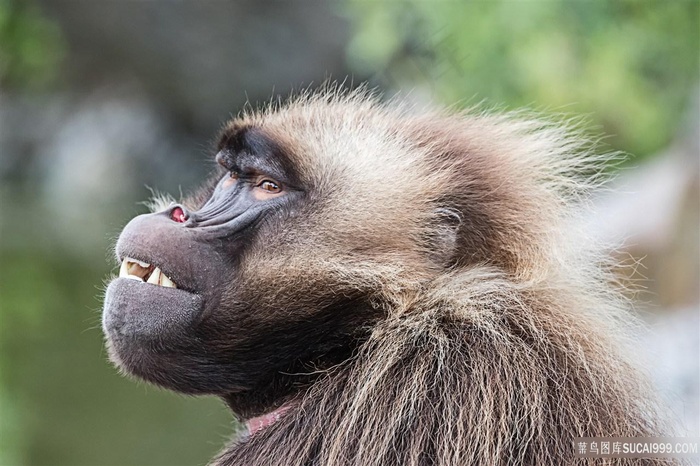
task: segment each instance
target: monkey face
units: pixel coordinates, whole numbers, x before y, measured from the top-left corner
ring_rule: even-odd
[[[138,216],[126,225],[117,242],[116,255],[121,264],[120,273],[107,287],[102,323],[112,361],[126,372],[156,384],[185,393],[244,397],[250,391],[252,398],[274,399],[297,383],[284,378],[285,373],[306,371],[343,360],[352,352],[352,344],[371,313],[367,285],[352,284],[348,271],[334,270],[346,260],[338,257],[348,253],[333,246],[340,236],[316,226],[323,209],[315,185],[297,175],[298,161],[294,164],[278,144],[257,127],[236,128],[223,135],[216,158],[219,168],[200,199],[190,199],[157,212]],[[246,398],[237,411],[251,409],[253,402]]]
[[[112,281],[107,289],[104,308],[103,324],[112,360],[126,371],[152,382],[187,393],[219,393],[238,390],[254,383],[259,371],[254,361],[268,357],[250,332],[265,324],[247,305],[236,301],[236,285],[243,254],[271,219],[297,202],[305,194],[297,186],[292,171],[283,167],[272,146],[264,145],[263,140],[249,134],[247,138],[229,142],[217,153],[216,160],[220,166],[213,184],[206,192],[206,200],[193,208],[178,203],[160,212],[138,216],[125,227],[117,242],[116,253],[121,265],[119,277]],[[254,351],[260,351],[259,356],[250,356]],[[241,308],[252,311],[243,314]]]
[[[124,371],[161,386],[186,393],[221,395],[239,413],[262,411],[279,399],[304,386],[305,379],[349,358],[387,308],[385,295],[400,274],[403,292],[428,275],[434,262],[450,257],[454,241],[452,223],[436,203],[424,199],[440,199],[443,187],[434,182],[414,151],[407,151],[389,120],[367,116],[365,125],[354,125],[342,119],[356,118],[344,108],[324,108],[320,118],[308,118],[302,113],[232,122],[223,132],[215,159],[220,167],[201,195],[157,212],[136,217],[124,228],[115,247],[121,273],[107,288],[102,320],[111,360]]]

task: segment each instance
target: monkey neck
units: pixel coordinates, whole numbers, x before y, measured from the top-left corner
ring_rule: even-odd
[[[336,346],[329,348],[323,348],[323,354],[314,354],[308,355],[304,358],[305,362],[300,358],[288,365],[277,368],[273,373],[259,379],[256,384],[245,390],[220,395],[222,399],[236,417],[244,421],[258,418],[262,419],[270,413],[276,413],[281,407],[294,405],[303,392],[314,385],[318,378],[327,375],[327,370],[350,360],[355,349],[363,337],[343,335],[348,341],[335,341]],[[299,350],[293,354],[301,354]]]
[[[451,277],[447,285],[376,324],[372,333],[351,359],[314,380],[310,389],[251,415],[255,416],[280,406],[289,408],[248,420],[249,436],[233,443],[211,463],[217,466],[306,466],[310,464],[358,465],[363,464],[461,465],[466,464],[567,464],[575,462],[570,437],[625,436],[657,436],[661,426],[655,420],[653,400],[647,397],[645,384],[640,382],[630,362],[609,349],[609,339],[569,307],[566,295],[556,302],[553,295],[535,298],[531,290],[490,269],[476,268]]]

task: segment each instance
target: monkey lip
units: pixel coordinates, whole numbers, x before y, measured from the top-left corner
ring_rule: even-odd
[[[204,299],[201,295],[181,289],[161,286],[148,286],[135,280],[121,277],[113,280],[106,289],[103,316],[103,329],[112,341],[145,341],[156,340],[161,342],[168,338],[178,338],[183,335],[194,325],[204,309]]]
[[[178,288],[176,284],[167,276],[162,271],[160,268],[145,262],[134,259],[126,256],[123,260],[120,268],[119,277],[131,279],[159,286],[173,288]]]

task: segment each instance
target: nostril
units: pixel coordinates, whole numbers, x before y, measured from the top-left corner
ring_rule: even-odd
[[[183,223],[187,220],[187,216],[186,215],[181,207],[175,207],[171,212],[170,216],[172,220],[179,223]]]

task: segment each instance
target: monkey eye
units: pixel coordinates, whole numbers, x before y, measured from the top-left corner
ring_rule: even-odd
[[[284,191],[281,184],[271,179],[267,178],[260,177],[257,181],[253,183],[254,187],[253,194],[258,200],[265,200],[282,195]]]
[[[257,184],[257,187],[269,193],[274,194],[281,192],[281,188],[278,183],[268,179],[266,179],[261,181],[261,182]]]

